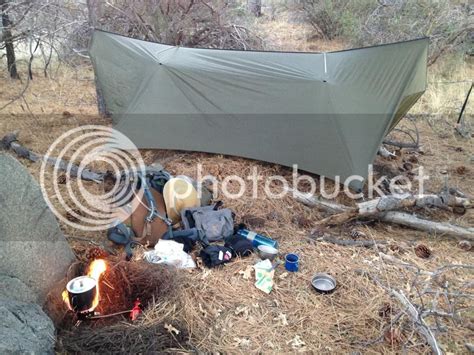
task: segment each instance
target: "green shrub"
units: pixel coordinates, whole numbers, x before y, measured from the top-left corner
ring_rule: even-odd
[[[443,53],[455,50],[470,50],[468,38],[474,33],[474,24],[472,20],[471,10],[467,2],[456,0],[338,0],[331,1],[324,0],[299,0],[292,9],[305,13],[308,21],[313,27],[316,35],[329,40],[339,36],[348,40],[355,46],[363,46],[394,42],[427,36],[431,38],[430,55],[430,62],[433,62]]]

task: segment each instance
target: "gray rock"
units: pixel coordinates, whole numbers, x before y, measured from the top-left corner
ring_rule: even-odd
[[[55,343],[55,331],[53,323],[50,319],[42,310],[39,305],[31,303],[26,303],[12,300],[0,299],[0,354],[53,354]]]
[[[33,290],[37,297],[40,304],[44,303],[45,297],[54,284],[65,276],[69,265],[74,261],[75,257],[63,235],[55,218],[43,198],[39,185],[23,166],[16,160],[8,155],[0,154],[0,274],[16,277]]]
[[[38,296],[27,286],[20,280],[18,278],[4,275],[0,275],[0,299],[15,299],[13,300],[29,303],[38,303]]]

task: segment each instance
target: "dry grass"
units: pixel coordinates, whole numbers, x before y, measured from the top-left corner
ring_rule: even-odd
[[[203,351],[241,353],[245,352],[266,353],[304,351],[321,353],[359,351],[366,353],[395,353],[403,351],[401,343],[391,344],[384,340],[368,345],[364,344],[379,337],[390,320],[379,316],[379,310],[386,302],[399,309],[382,288],[355,272],[360,269],[376,272],[382,281],[396,288],[405,290],[410,298],[417,301],[417,292],[409,287],[413,273],[382,261],[378,256],[378,250],[337,246],[308,239],[312,225],[299,225],[295,217],[302,216],[313,222],[325,216],[324,212],[307,208],[288,197],[283,200],[273,200],[262,197],[255,200],[249,198],[250,191],[237,200],[224,199],[225,205],[233,209],[239,218],[248,214],[264,218],[265,226],[257,230],[279,240],[281,253],[298,252],[301,258],[301,272],[288,275],[281,266],[276,272],[274,289],[269,296],[255,289],[253,277],[246,279],[240,273],[255,263],[256,257],[238,259],[220,269],[210,270],[178,271],[181,277],[176,294],[162,297],[149,307],[145,318],[135,326],[135,332],[123,334],[137,335],[151,325],[160,326],[168,322],[186,335],[179,339],[185,349],[195,348]],[[52,80],[38,77],[31,82],[24,101],[19,99],[1,113],[0,135],[19,129],[21,142],[39,153],[44,153],[57,136],[71,128],[84,124],[110,124],[94,115],[96,111],[91,68],[84,68],[76,72],[63,66]],[[440,170],[447,170],[450,184],[474,196],[474,177],[472,173],[458,174],[457,166],[463,165],[472,172],[472,140],[461,140],[452,133],[453,116],[445,116],[434,121],[420,120],[421,138],[425,153],[417,158],[432,177],[428,184],[428,190],[438,192],[447,177]],[[388,240],[400,246],[400,250],[386,252],[426,270],[453,263],[472,263],[472,253],[459,249],[455,241],[391,225],[376,223],[368,226],[350,224],[328,232],[349,240],[349,231],[355,227],[365,232],[369,238]],[[160,159],[172,173],[196,176],[195,163],[202,162],[205,174],[212,174],[221,181],[228,174],[247,176],[255,164],[263,177],[275,174],[291,177],[290,169],[276,165],[220,155],[176,151],[155,150],[142,152],[147,164]],[[436,335],[445,351],[458,353],[464,351],[464,344],[473,333],[467,326],[474,321],[472,303],[465,301],[460,304],[471,309],[463,313],[462,322],[442,320],[448,331]],[[339,287],[333,295],[318,295],[311,289],[310,280],[315,272],[328,272],[336,277]],[[404,319],[399,327],[403,336],[404,350],[413,353],[429,353],[429,349],[412,329],[408,320]],[[441,112],[446,102],[459,102],[459,91],[449,91],[445,99],[426,97],[418,106],[421,112]],[[279,49],[311,49],[297,27],[291,35],[274,46]],[[1,73],[0,106],[16,95],[21,85],[9,81],[3,69]],[[472,210],[459,218],[447,212],[435,212],[432,217],[465,225],[474,225],[474,216]],[[433,250],[433,257],[426,260],[418,258],[409,245],[410,241],[422,242]],[[72,236],[82,236],[106,244],[104,233],[85,233],[60,224],[65,233]],[[472,272],[458,271],[446,276],[454,285],[473,278]],[[71,246],[83,260],[87,244],[71,239]],[[39,164],[21,161],[35,177],[39,176]],[[408,154],[392,163],[399,167]],[[91,183],[85,183],[92,189],[101,188]],[[350,203],[347,199],[339,198],[337,202]],[[276,31],[277,23],[268,32]],[[472,67],[465,72],[472,76]]]
[[[460,55],[457,55],[440,61],[428,69],[428,86],[427,90],[420,100],[413,108],[411,112],[415,114],[427,114],[434,115],[438,119],[446,119],[449,115],[453,115],[457,117],[471,84],[474,79],[474,60],[471,58],[466,58]],[[471,120],[474,113],[474,103],[471,98],[465,111],[471,114]]]

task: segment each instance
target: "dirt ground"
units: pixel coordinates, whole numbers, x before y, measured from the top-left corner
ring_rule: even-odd
[[[340,246],[318,241],[310,237],[315,222],[326,216],[326,212],[309,208],[288,197],[280,201],[266,198],[251,199],[249,190],[240,199],[224,199],[224,204],[236,213],[238,221],[260,216],[264,224],[253,228],[278,240],[281,254],[295,252],[300,255],[300,272],[287,274],[282,266],[276,269],[274,290],[268,296],[254,287],[254,275],[247,279],[245,271],[257,261],[255,256],[236,260],[219,269],[197,269],[191,272],[179,270],[181,283],[175,298],[157,300],[154,322],[167,321],[186,334],[194,348],[207,352],[254,353],[312,352],[323,353],[353,351],[367,353],[430,353],[430,348],[414,329],[412,321],[405,315],[390,328],[390,323],[403,307],[382,288],[359,271],[364,270],[375,274],[383,284],[397,290],[402,290],[413,303],[420,304],[419,289],[414,281],[424,282],[427,276],[381,258],[380,251],[428,272],[448,264],[472,264],[474,254],[459,247],[457,240],[382,223],[361,224],[354,222],[325,231],[342,239],[350,239],[354,229],[364,234],[361,238],[389,241],[390,247],[382,246],[370,249]],[[0,111],[0,136],[18,129],[21,143],[39,153],[45,153],[52,142],[61,134],[74,127],[87,124],[110,125],[110,121],[97,117],[92,68],[86,63],[75,70],[61,65],[50,78],[43,78],[39,69],[24,96]],[[434,83],[412,112],[417,113],[416,123],[420,131],[422,154],[403,153],[396,160],[388,161],[378,158],[377,163],[396,170],[412,155],[431,177],[427,185],[428,192],[438,193],[446,183],[474,197],[473,139],[462,139],[454,133],[455,113],[468,89],[461,83],[454,87]],[[147,164],[160,160],[171,173],[196,176],[195,163],[202,163],[205,174],[212,174],[221,181],[228,174],[236,174],[245,178],[253,165],[265,177],[276,173],[291,178],[291,170],[285,167],[236,157],[181,151],[149,150],[141,152]],[[425,317],[445,352],[466,353],[465,343],[474,341],[473,270],[455,269],[444,273],[450,291],[469,294],[456,300],[459,317]],[[83,258],[89,244],[73,237],[83,237],[109,245],[104,232],[82,232],[60,223],[79,259]],[[460,217],[449,211],[431,210],[416,211],[419,215],[464,226],[474,226],[474,213],[472,209]],[[311,277],[318,272],[328,272],[336,278],[339,286],[332,295],[318,295],[310,286]],[[451,78],[441,74],[443,64],[430,69],[429,81],[473,80],[472,64],[464,63]],[[9,81],[3,67],[0,73],[0,108],[14,99],[25,83]],[[422,296],[422,301],[449,313],[451,300],[443,296],[447,289],[433,281],[431,286],[440,293]],[[433,253],[429,259],[419,258],[414,252],[414,245],[425,244]],[[20,160],[35,177],[39,177],[39,164]],[[472,100],[466,118],[472,122]],[[385,307],[393,308],[388,315],[380,310]],[[349,204],[350,200],[340,197],[337,202]],[[93,190],[95,183],[85,183]]]

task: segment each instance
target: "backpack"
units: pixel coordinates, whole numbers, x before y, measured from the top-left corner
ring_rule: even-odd
[[[172,230],[172,222],[167,218],[165,205],[162,194],[163,188],[165,184],[172,176],[164,169],[150,168],[146,167],[145,174],[139,174],[135,175],[139,180],[136,187],[138,191],[133,191],[133,198],[118,210],[119,217],[118,221],[108,229],[107,233],[108,239],[118,244],[125,245],[127,257],[131,257],[131,246],[134,244],[141,244],[154,246],[165,233]],[[124,190],[128,193],[132,187],[129,178],[130,172],[122,172],[119,178]]]
[[[185,229],[196,228],[201,238],[207,239],[210,242],[221,241],[229,237],[233,234],[233,212],[227,208],[219,209],[222,205],[221,200],[214,205],[187,209],[184,209],[181,213],[182,223]]]
[[[142,189],[143,194],[132,193],[134,197],[119,211],[120,220],[110,227],[107,232],[108,239],[118,244],[125,245],[127,257],[131,257],[132,253],[131,248],[134,244],[141,244],[153,247],[166,232],[171,236],[173,232],[172,228],[173,222],[166,216],[166,208],[162,193],[165,185],[173,176],[159,164],[151,167],[146,167],[144,175],[136,175],[141,180],[137,182],[137,190]],[[123,189],[130,189],[129,179],[130,172],[124,171],[118,178],[123,185]],[[201,204],[208,204],[213,196],[207,188],[203,187],[202,191]],[[194,180],[193,185],[197,186]],[[131,214],[127,210],[133,211]]]

